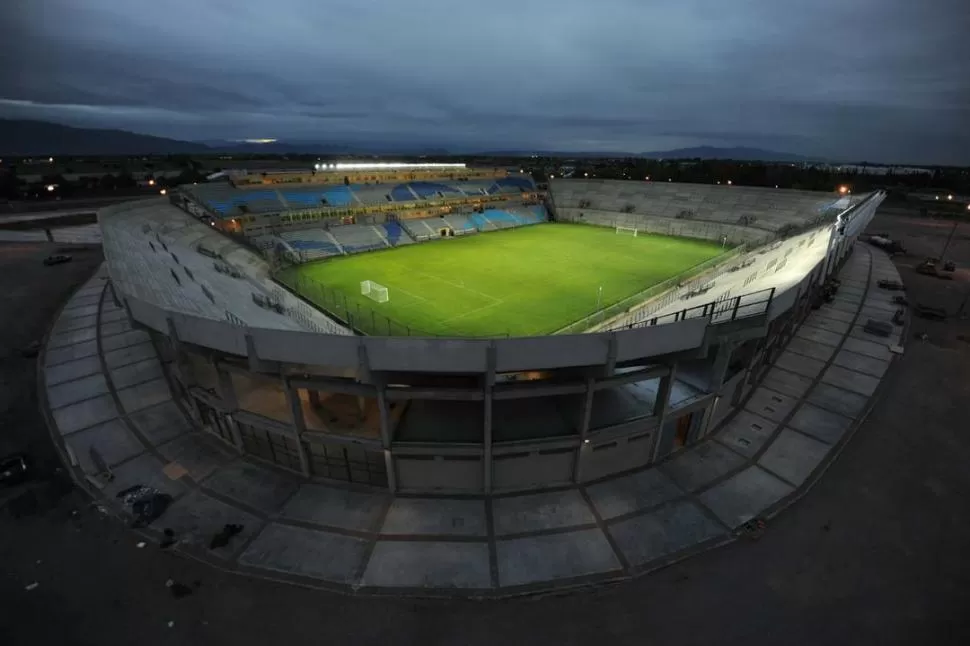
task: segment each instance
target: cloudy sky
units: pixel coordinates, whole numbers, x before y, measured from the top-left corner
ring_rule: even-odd
[[[752,146],[851,160],[970,164],[970,11],[963,0],[489,0],[0,0],[0,117],[41,118],[75,125],[116,127],[187,140],[271,138],[352,142],[421,142],[427,145],[516,149],[647,151],[693,145]]]

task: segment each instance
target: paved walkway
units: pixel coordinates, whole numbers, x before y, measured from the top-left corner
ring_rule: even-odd
[[[878,279],[898,279],[898,273],[883,253],[860,244],[842,271],[842,286],[835,301],[812,313],[743,408],[712,437],[673,455],[658,466],[591,485],[488,499],[402,496],[307,481],[243,456],[214,436],[196,430],[171,397],[162,367],[147,334],[133,329],[108,294],[103,270],[72,297],[55,324],[41,359],[52,433],[75,475],[110,511],[123,515],[116,492],[140,483],[174,495],[173,506],[144,533],[157,541],[166,527],[176,532],[178,552],[239,572],[339,590],[399,594],[495,596],[539,591],[631,577],[736,538],[742,525],[753,518],[769,518],[801,495],[834,457],[864,415],[893,356],[889,345],[901,342],[901,328],[887,341],[861,331],[870,315],[885,320],[893,315],[892,294],[875,288]],[[226,523],[241,523],[245,530],[225,548],[208,550],[209,538]],[[116,476],[101,489],[84,477],[97,471],[92,446]]]

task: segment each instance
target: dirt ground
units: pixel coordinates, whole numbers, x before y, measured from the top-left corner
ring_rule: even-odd
[[[910,334],[927,334],[925,341],[909,337],[906,352],[891,369],[878,394],[879,403],[831,468],[804,498],[773,520],[760,540],[739,542],[695,557],[633,582],[558,596],[487,602],[424,601],[348,597],[227,574],[152,548],[137,549],[135,538],[114,521],[104,519],[73,491],[18,517],[0,511],[0,643],[7,644],[305,644],[744,644],[880,644],[970,644],[970,467],[970,345],[959,338],[970,334],[966,319],[937,323],[914,319]],[[92,266],[40,267],[45,250],[0,245],[0,353],[3,357],[2,448],[25,447],[46,459],[52,454],[34,396],[34,367],[18,349],[41,334],[72,286],[83,280]],[[916,255],[896,259],[911,300],[941,305],[955,312],[970,286],[965,268],[952,283],[916,275],[910,267],[945,241],[947,226],[906,217],[879,215],[870,229],[899,237]],[[949,255],[970,268],[970,224],[963,224]],[[190,596],[175,600],[164,586],[168,577],[198,587]]]

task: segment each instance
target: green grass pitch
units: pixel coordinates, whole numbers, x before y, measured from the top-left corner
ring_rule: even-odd
[[[601,308],[611,305],[723,253],[720,245],[711,242],[644,234],[617,234],[613,229],[577,224],[549,223],[330,259],[285,270],[281,279],[314,303],[346,319],[345,302],[362,332],[387,335],[387,318],[402,327],[391,326],[391,334],[405,334],[405,325],[412,335],[519,336],[551,333],[595,312],[602,286]],[[377,303],[359,292],[363,280],[375,281],[389,289],[389,302]]]

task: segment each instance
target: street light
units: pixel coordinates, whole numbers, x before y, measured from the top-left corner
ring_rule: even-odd
[[[947,198],[948,200],[952,200],[953,199],[953,195],[952,194],[948,194]]]
[[[163,188],[163,189],[160,190],[160,194],[162,195],[166,195],[167,191],[167,190]]]
[[[148,184],[150,186],[154,186],[155,184],[155,180],[153,179],[149,179]]]
[[[46,186],[46,190],[49,192],[53,192],[55,189],[56,188],[54,184],[49,184]]]
[[[727,180],[727,185],[732,185],[732,181],[731,180]]]

